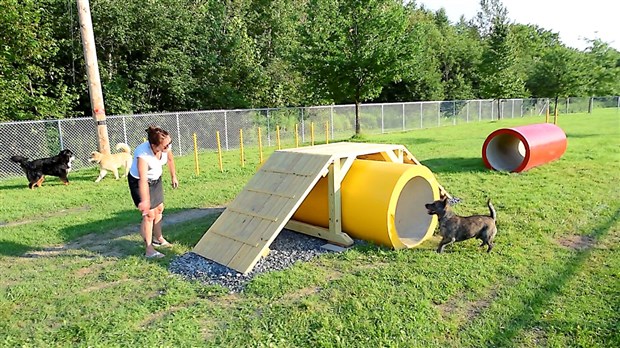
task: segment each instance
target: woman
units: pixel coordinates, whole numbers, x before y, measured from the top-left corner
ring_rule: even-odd
[[[155,250],[153,246],[170,246],[170,243],[162,235],[161,223],[164,209],[163,198],[163,188],[161,178],[164,164],[168,164],[173,189],[177,188],[179,184],[176,175],[173,153],[170,149],[171,139],[168,132],[158,127],[151,126],[146,130],[149,140],[136,147],[132,164],[128,178],[129,187],[133,201],[142,214],[142,219],[140,231],[145,243],[145,258],[161,258],[165,255]]]

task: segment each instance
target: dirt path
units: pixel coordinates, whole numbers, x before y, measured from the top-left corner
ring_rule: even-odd
[[[121,248],[118,243],[129,238],[134,237],[139,230],[139,224],[133,224],[126,227],[110,231],[103,234],[99,233],[93,233],[85,235],[69,243],[47,247],[41,250],[29,252],[23,255],[23,257],[30,258],[34,258],[56,256],[66,253],[83,251],[94,252],[103,256],[114,256],[119,257],[124,255]],[[165,214],[163,221],[163,227],[169,227],[178,224],[212,215],[220,214],[225,209],[222,207],[207,208],[190,209],[175,213]]]

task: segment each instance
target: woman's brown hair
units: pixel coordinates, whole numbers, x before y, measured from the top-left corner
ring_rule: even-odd
[[[148,139],[149,143],[156,146],[160,145],[167,136],[169,136],[169,133],[165,130],[159,127],[153,126],[149,126],[149,127],[146,131],[148,135]]]

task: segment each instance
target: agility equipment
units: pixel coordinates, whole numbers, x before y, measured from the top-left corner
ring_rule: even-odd
[[[283,228],[314,236],[339,245],[348,246],[353,244],[352,237],[370,241],[396,249],[409,248],[418,245],[431,236],[437,224],[436,217],[427,214],[424,204],[438,199],[441,193],[450,196],[437,182],[431,171],[422,165],[403,145],[355,143],[334,143],[329,144],[275,151],[207,231],[193,249],[194,253],[243,273],[249,273],[261,257],[269,254],[269,246]]]
[[[564,153],[567,147],[567,141],[566,136],[562,129],[554,124],[543,123],[495,130],[486,139],[482,148],[482,156],[486,167],[499,171],[521,172],[546,163],[559,159]]]

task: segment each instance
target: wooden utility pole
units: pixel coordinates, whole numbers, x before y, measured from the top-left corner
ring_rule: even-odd
[[[87,74],[92,113],[94,119],[96,123],[97,131],[99,152],[104,153],[110,153],[110,149],[102,91],[97,59],[91,14],[88,0],[77,0],[78,13]]]

